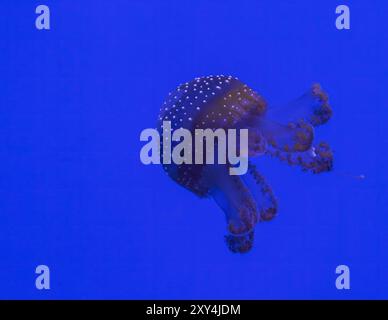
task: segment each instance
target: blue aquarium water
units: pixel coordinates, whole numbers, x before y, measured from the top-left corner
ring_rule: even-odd
[[[317,1],[200,0],[192,1],[121,0],[41,1],[50,8],[50,30],[38,30],[35,25],[37,1],[9,1],[1,2],[0,34],[2,39],[0,57],[0,298],[57,299],[355,299],[388,298],[388,136],[386,132],[388,73],[388,3],[384,1],[345,1],[350,10],[350,30],[336,29],[336,7],[344,3],[333,0]],[[210,197],[198,197],[204,189],[202,184],[176,183],[165,174],[162,165],[144,165],[138,156],[144,144],[139,138],[143,129],[156,127],[160,109],[168,94],[181,83],[209,75],[232,75],[264,98],[269,113],[249,123],[262,135],[276,140],[276,148],[270,144],[250,150],[255,156],[249,170],[267,192],[254,196],[274,218],[269,221],[267,214],[257,220],[253,246],[250,229],[242,229],[245,243],[235,243],[234,234],[224,237],[227,231],[223,210],[230,196],[242,201],[235,189],[212,188]],[[306,126],[296,127],[295,135],[303,138],[297,152],[304,152],[305,137],[313,130],[319,162],[311,162],[311,152],[301,155],[301,160],[291,155],[289,145],[295,146],[294,135],[282,135],[284,128],[263,120],[267,116],[286,123],[303,119]],[[50,269],[50,290],[36,289],[36,268],[44,264]],[[350,269],[350,289],[338,290],[336,268],[344,264]],[[305,118],[321,108],[323,100],[330,102],[330,115],[320,112],[318,118]],[[255,190],[253,181],[244,176],[241,181]],[[208,177],[218,177],[223,175],[214,169]],[[183,113],[186,122],[194,117]],[[223,121],[221,116],[209,120]],[[224,210],[229,218],[234,213]]]

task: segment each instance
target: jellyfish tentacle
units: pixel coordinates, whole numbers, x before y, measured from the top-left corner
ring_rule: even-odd
[[[289,165],[294,166],[300,166],[303,171],[309,171],[313,173],[319,173],[329,171],[333,168],[333,153],[329,145],[324,142],[318,144],[313,146],[308,150],[304,152],[283,152],[279,150],[272,148],[267,148],[266,153],[270,155],[278,158]]]
[[[314,126],[318,126],[323,124],[327,122],[331,117],[332,115],[332,111],[331,107],[328,102],[328,95],[324,92],[319,84],[314,84],[312,87],[312,93],[313,97],[317,100],[317,104],[314,108],[313,113],[307,120]]]
[[[314,131],[312,126],[306,122],[302,120],[294,122],[291,122],[286,125],[273,121],[266,119],[261,119],[259,125],[256,130],[259,130],[266,140],[269,145],[279,150],[287,152],[295,151],[299,151],[299,152],[308,150],[311,146],[314,136]]]
[[[328,95],[323,90],[319,84],[315,83],[307,92],[298,98],[288,103],[282,107],[269,109],[269,116],[283,122],[292,122],[296,119],[301,119],[315,127],[325,123],[332,117],[332,109],[328,101]]]
[[[273,219],[277,214],[278,205],[275,197],[271,188],[264,178],[257,170],[255,165],[250,162],[248,169],[248,174],[244,175],[243,178],[244,183],[246,184],[251,192],[253,197],[255,200],[260,221],[269,221]]]
[[[248,143],[249,147],[248,154],[249,157],[252,157],[264,154],[267,148],[267,141],[263,136],[259,130],[252,129],[247,132],[249,132],[248,137]]]
[[[224,212],[226,217],[228,228],[228,234],[224,237],[229,248],[233,252],[238,252],[243,253],[249,251],[253,244],[253,239],[254,227],[258,221],[256,205],[249,190],[239,176],[229,175],[229,165],[212,165],[205,169],[207,172],[206,176],[211,182],[212,186],[209,191],[210,195]]]
[[[254,240],[254,231],[253,229],[244,234],[237,235],[235,234],[228,234],[224,236],[225,242],[228,246],[229,250],[235,253],[244,253],[248,252],[252,248]]]

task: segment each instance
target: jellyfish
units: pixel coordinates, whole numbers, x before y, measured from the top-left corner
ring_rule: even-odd
[[[327,142],[314,142],[314,129],[328,121],[333,113],[328,101],[328,97],[319,84],[314,84],[305,94],[283,106],[269,108],[264,98],[236,77],[217,75],[196,78],[180,85],[170,93],[160,110],[157,130],[163,134],[163,121],[171,121],[171,130],[185,128],[194,134],[195,129],[248,129],[249,160],[247,173],[241,176],[229,174],[230,163],[220,164],[164,163],[161,152],[161,161],[166,174],[177,183],[201,198],[212,198],[224,213],[227,227],[225,241],[231,252],[244,253],[250,251],[253,246],[255,227],[258,222],[269,221],[276,216],[278,209],[277,200],[270,186],[251,160],[259,156],[269,156],[277,158],[291,166],[297,166],[304,170],[316,174],[331,171],[333,163],[333,154]],[[163,138],[159,145],[163,149]]]

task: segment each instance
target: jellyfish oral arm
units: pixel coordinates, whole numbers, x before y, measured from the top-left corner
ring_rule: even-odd
[[[234,252],[247,252],[252,247],[253,241],[254,227],[258,220],[256,206],[249,190],[245,185],[239,176],[230,176],[228,173],[228,165],[215,165],[211,166],[207,165],[205,175],[212,186],[209,193],[218,205],[224,211],[228,229],[228,233],[225,239],[230,250]]]
[[[313,146],[308,150],[304,152],[286,152],[282,151],[269,147],[266,152],[268,155],[276,157],[285,162],[289,165],[294,166],[300,166],[303,170],[312,172],[313,173],[319,173],[329,171],[333,168],[333,153],[330,148],[328,144],[322,142],[318,144]]]
[[[278,207],[276,198],[273,193],[272,189],[266,181],[264,177],[257,171],[256,166],[249,162],[249,174],[243,176],[242,179],[251,192],[253,198],[254,198],[259,216],[261,221],[267,221],[272,220],[276,216]]]
[[[288,123],[302,120],[310,124],[315,127],[325,123],[332,117],[332,110],[328,101],[328,95],[324,92],[319,84],[314,84],[307,92],[298,98],[282,106],[276,107],[272,107],[268,109],[268,116],[284,123]]]
[[[272,220],[277,213],[277,202],[270,187],[265,180],[252,164],[249,164],[249,171],[246,175],[240,176],[229,176],[227,166],[216,165],[211,167],[206,167],[205,174],[208,183],[212,186],[209,193],[221,209],[224,211],[228,227],[228,233],[225,237],[226,242],[230,250],[234,252],[244,253],[248,251],[252,245],[254,234],[254,228],[257,222]]]
[[[314,136],[313,127],[309,124],[303,121],[284,124],[279,123],[270,119],[259,119],[257,123],[257,127],[260,132],[269,144],[270,145],[277,149],[288,152],[289,151],[304,151],[308,150],[311,146]]]

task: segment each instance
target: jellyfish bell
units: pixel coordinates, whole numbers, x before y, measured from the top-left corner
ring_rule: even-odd
[[[277,214],[277,201],[270,186],[251,161],[254,157],[268,155],[276,157],[290,165],[296,165],[314,173],[330,171],[332,167],[333,153],[326,143],[314,144],[314,128],[328,121],[331,115],[331,109],[328,103],[328,98],[319,85],[315,85],[304,95],[287,106],[273,112],[261,96],[237,78],[230,76],[219,75],[196,78],[179,86],[171,92],[161,108],[158,121],[158,131],[163,134],[163,122],[171,121],[171,130],[182,128],[189,130],[194,137],[196,129],[209,129],[215,131],[220,129],[236,131],[236,144],[241,143],[241,128],[248,131],[248,144],[246,152],[247,173],[242,175],[231,175],[236,164],[228,157],[226,163],[180,163],[166,162],[167,153],[160,153],[160,160],[168,176],[180,185],[202,198],[213,198],[225,214],[227,229],[225,240],[228,247],[232,252],[245,253],[253,247],[255,226],[259,221],[271,221]],[[195,143],[195,138],[191,150],[193,155],[205,146]],[[214,141],[214,148],[225,141],[218,139]],[[160,139],[160,150],[165,148],[164,139]],[[172,148],[179,142],[171,140]],[[227,142],[227,153],[231,149]]]

